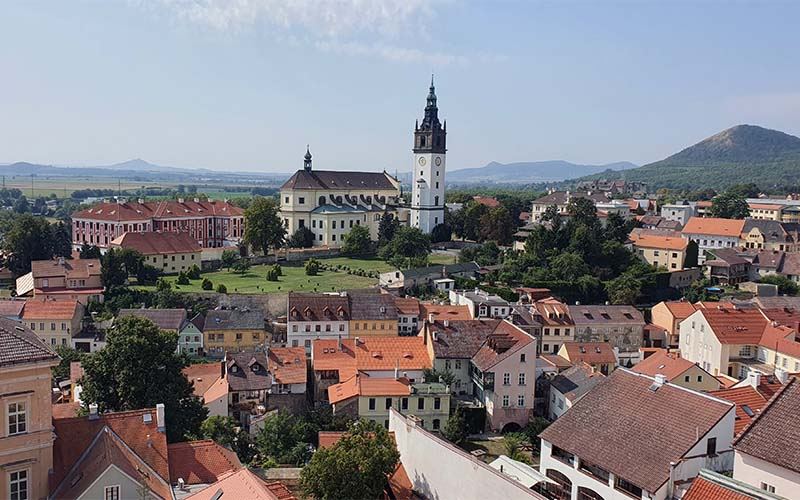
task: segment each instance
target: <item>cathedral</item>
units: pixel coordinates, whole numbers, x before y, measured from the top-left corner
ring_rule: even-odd
[[[432,79],[422,122],[417,121],[414,132],[412,179],[412,191],[410,203],[403,202],[400,181],[386,172],[329,171],[313,169],[310,149],[306,151],[303,168],[295,173],[280,189],[280,214],[290,235],[300,228],[308,227],[314,235],[314,246],[341,246],[345,235],[355,226],[362,225],[367,227],[373,240],[377,240],[379,223],[383,213],[390,213],[402,222],[428,233],[444,221],[444,196],[446,141],[446,122],[440,123],[434,84]]]

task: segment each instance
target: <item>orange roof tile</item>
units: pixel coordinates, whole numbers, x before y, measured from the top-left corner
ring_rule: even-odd
[[[307,380],[307,367],[304,347],[270,347],[268,350],[268,369],[274,378],[274,382],[281,384],[305,384]]]
[[[696,364],[683,358],[677,353],[671,353],[663,349],[659,349],[658,351],[652,354],[631,369],[635,372],[645,374],[651,376],[662,374],[666,376],[668,381],[672,381],[680,376]]]
[[[709,392],[712,395],[732,402],[736,404],[736,418],[734,430],[734,434],[738,435],[766,405],[769,400],[782,385],[778,382],[762,382],[759,386],[758,390],[751,385],[744,386],[725,389]],[[747,412],[744,407],[750,408],[750,413]]]
[[[758,344],[769,322],[758,308],[731,308],[720,305],[718,309],[700,309],[698,313],[703,315],[721,344]]]
[[[749,203],[749,208],[753,209],[770,210],[779,210],[783,207],[780,205],[773,204],[753,203]]]
[[[632,232],[629,236],[633,242],[633,245],[637,247],[661,249],[674,250],[685,250],[688,244],[688,239],[683,237],[677,238]]]
[[[294,498],[284,486],[277,482],[267,483],[245,467],[222,476],[218,481],[199,491],[189,496],[184,500],[209,500],[220,498],[217,492],[222,492],[222,499],[261,500],[293,500]]]
[[[485,371],[511,356],[535,340],[532,336],[507,321],[501,321],[495,330],[489,335],[479,350],[473,357],[472,361],[481,371]]]
[[[754,497],[733,491],[721,485],[716,484],[706,480],[701,477],[697,477],[692,483],[690,488],[683,497],[683,500],[753,500]]]
[[[420,317],[424,320],[429,320],[430,314],[434,314],[435,320],[465,320],[472,319],[470,312],[469,307],[465,305],[461,306],[443,305],[424,303],[419,303],[420,313]]]
[[[339,370],[340,381],[358,371],[369,371],[378,370],[382,371],[393,370],[397,367],[401,370],[419,370],[431,367],[431,360],[423,337],[366,337],[360,338],[357,346],[354,338],[341,340],[342,349],[338,349],[338,341],[331,339],[318,339],[313,341],[312,348],[312,357],[314,371],[331,370]]]
[[[565,350],[570,362],[574,364],[581,362],[586,362],[587,364],[612,363],[616,362],[613,349],[610,343],[606,342],[565,342],[562,346]]]
[[[135,250],[145,256],[156,255],[199,253],[203,250],[201,246],[189,233],[165,232],[148,232],[144,233],[132,232],[127,232],[111,241],[112,245]]]
[[[242,468],[242,464],[234,452],[223,447],[211,440],[202,440],[168,444],[168,454],[170,477],[170,482],[176,484],[179,478],[184,480],[185,484],[206,484],[215,482],[225,474]]]
[[[379,378],[371,377],[361,374],[357,374],[338,384],[334,384],[328,388],[328,400],[333,404],[358,396],[401,396],[410,394],[411,390],[408,381],[404,379],[397,380],[393,378]]]
[[[182,372],[193,385],[195,395],[201,397],[222,377],[222,367],[220,362],[204,363],[193,364],[183,368]]]
[[[693,313],[696,309],[695,305],[690,302],[682,301],[669,301],[664,303],[665,305],[672,315],[677,319],[684,319]]]
[[[692,234],[733,237],[739,238],[745,225],[745,220],[714,218],[691,217],[681,232],[685,234]]]
[[[493,198],[489,197],[477,196],[473,196],[473,200],[477,203],[482,204],[486,206],[491,208],[496,207],[500,205],[499,201]]]
[[[395,298],[395,304],[400,314],[411,315],[419,315],[420,309],[420,303],[418,299],[411,297],[404,298]]]
[[[37,298],[26,299],[21,319],[26,320],[72,320],[76,315],[80,315],[81,307],[77,300],[67,299]]]

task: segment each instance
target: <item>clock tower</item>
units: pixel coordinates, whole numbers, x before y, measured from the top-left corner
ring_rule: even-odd
[[[436,93],[432,78],[422,123],[416,122],[414,134],[414,162],[412,170],[412,194],[410,216],[410,226],[418,228],[425,233],[431,233],[433,228],[444,221],[444,194],[445,172],[446,142],[446,121],[442,124],[439,120]]]

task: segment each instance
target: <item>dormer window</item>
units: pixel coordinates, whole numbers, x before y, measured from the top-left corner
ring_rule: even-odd
[[[254,372],[258,372],[260,369],[260,365],[258,364],[254,364],[252,367],[252,371]]]
[[[238,371],[238,366],[234,365],[231,368],[231,372],[233,373],[237,373]]]

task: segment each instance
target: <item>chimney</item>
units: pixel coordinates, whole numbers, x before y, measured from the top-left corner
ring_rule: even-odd
[[[337,346],[339,351],[342,351],[342,339],[340,334],[338,337]]]
[[[576,301],[575,304],[576,306],[580,306],[581,305],[580,301]]]
[[[156,405],[157,427],[158,431],[163,433],[166,429],[165,416],[165,406],[162,402]]]
[[[752,387],[756,388],[760,385],[762,373],[755,371],[750,371],[747,378],[748,382]],[[777,374],[777,369],[776,371],[776,376]]]
[[[395,380],[398,380],[399,378],[399,359],[396,360],[396,365],[394,371],[394,376]]]
[[[360,338],[359,337],[355,337],[354,340],[355,346],[358,346],[360,342]]]
[[[444,323],[444,327],[447,328],[450,326],[450,322],[449,319],[445,319],[443,323]]]
[[[656,374],[655,377],[655,383],[658,387],[662,386],[667,383],[667,380],[666,375],[662,374]]]
[[[142,198],[138,198],[137,201],[139,204],[143,204],[144,203],[144,199]]]
[[[89,406],[89,420],[95,420],[99,419],[98,409],[98,405],[95,403],[91,403]]]
[[[430,323],[434,323],[435,319],[435,314],[433,313],[429,313],[428,318],[428,322]]]
[[[148,448],[151,447],[152,447],[152,441],[151,436],[152,435],[148,434],[146,436],[146,444]]]
[[[788,379],[789,373],[785,370],[779,368],[775,370],[775,376],[782,385],[785,385],[788,381]]]
[[[178,203],[184,203],[185,199],[184,201],[184,198],[178,198]]]

